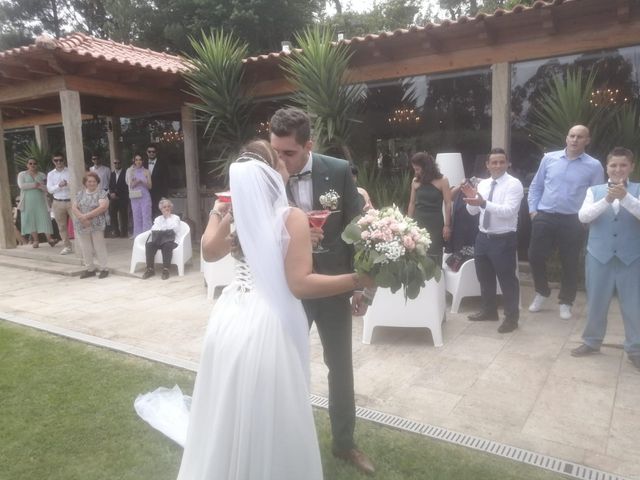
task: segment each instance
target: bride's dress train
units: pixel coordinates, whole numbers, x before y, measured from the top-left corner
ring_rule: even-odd
[[[276,314],[266,302],[264,296],[255,291],[248,265],[240,260],[237,264],[236,280],[224,290],[212,311],[205,337],[199,370],[196,380],[186,436],[186,442],[178,480],[322,480],[322,470],[306,376],[299,352]],[[137,412],[155,427],[159,423],[176,442],[184,435],[185,404],[181,394],[161,392],[157,395],[153,392],[137,400]],[[166,422],[169,414],[175,421]]]

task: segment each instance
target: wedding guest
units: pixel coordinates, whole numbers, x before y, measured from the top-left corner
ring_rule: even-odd
[[[97,258],[100,279],[106,278],[109,273],[107,266],[107,251],[104,236],[104,232],[106,225],[105,213],[108,209],[108,192],[99,187],[100,177],[94,172],[87,172],[82,179],[83,188],[77,192],[75,200],[72,204],[72,210],[75,218],[74,227],[76,236],[80,244],[86,269],[80,276],[81,280],[96,275],[96,266],[94,262],[94,253]]]
[[[128,186],[133,218],[133,235],[134,237],[141,233],[150,229],[152,224],[151,217],[151,198],[150,191],[152,184],[150,171],[143,167],[143,157],[139,154],[135,154],[133,158],[133,164],[127,169],[126,176],[126,182]]]
[[[452,254],[446,259],[447,266],[453,271],[457,272],[465,261],[473,258],[474,254],[474,246],[478,230],[479,216],[470,214],[467,209],[464,200],[464,195],[460,185],[451,189],[452,203],[452,220],[451,234],[449,240],[445,244],[445,252]],[[462,183],[471,182],[472,186],[477,187],[476,179],[474,177]]]
[[[437,265],[441,265],[443,252],[444,241],[448,240],[450,236],[451,214],[451,204],[450,187],[447,177],[443,176],[432,156],[426,152],[418,152],[411,157],[411,162],[415,175],[411,185],[408,215],[416,220],[419,226],[426,229],[430,235],[431,243],[427,253],[433,258]]]
[[[26,243],[23,235],[20,230],[20,209],[19,211],[18,206],[20,199],[19,195],[15,200],[15,201],[12,207],[12,219],[14,231],[14,234],[16,238],[16,245],[23,245]]]
[[[128,232],[129,191],[126,179],[126,172],[122,169],[122,165],[120,159],[114,159],[113,163],[114,169],[111,173],[109,183],[109,197],[110,201],[109,208],[111,223],[111,235],[115,237],[119,237],[128,238]]]
[[[22,235],[30,235],[33,248],[39,248],[39,233],[45,234],[48,242],[52,248],[57,243],[52,237],[53,229],[46,199],[46,177],[44,173],[38,171],[37,161],[33,158],[27,159],[27,170],[19,173],[17,179],[18,186],[20,189],[20,200],[18,207],[21,213],[21,231]]]
[[[170,177],[169,166],[165,160],[157,157],[157,146],[153,144],[148,145],[146,150],[147,158],[147,167],[151,175],[152,187],[150,187],[151,201],[151,206],[153,210],[151,213],[152,217],[158,216],[162,213],[156,209],[160,199],[165,198],[169,196],[169,179]]]
[[[587,322],[583,335],[583,344],[571,351],[571,356],[580,357],[599,352],[606,333],[609,306],[614,295],[618,298],[625,328],[624,348],[633,365],[640,370],[640,241],[640,184],[628,180],[634,168],[634,157],[632,151],[618,146],[610,152],[607,158],[608,183],[590,187],[578,214],[581,222],[589,224],[589,230],[585,266],[588,307]]]
[[[493,148],[490,153],[486,165],[491,177],[480,182],[475,189],[469,182],[461,187],[468,212],[473,215],[479,215],[479,232],[476,238],[474,249],[475,269],[480,285],[482,304],[480,312],[467,316],[471,321],[498,321],[496,290],[496,276],[503,292],[504,320],[498,329],[498,333],[508,333],[518,328],[519,314],[519,281],[517,275],[517,228],[519,208],[523,197],[523,186],[519,180],[507,173],[510,163],[503,148]]]
[[[566,149],[547,153],[542,159],[537,172],[530,185],[528,193],[528,203],[531,220],[531,238],[528,255],[536,294],[529,308],[530,313],[541,311],[550,294],[546,271],[546,261],[557,246],[559,250],[562,269],[562,275],[560,289],[558,296],[560,318],[567,320],[571,318],[571,308],[577,292],[577,278],[580,253],[584,245],[585,231],[578,217],[578,211],[584,199],[588,187],[602,183],[604,176],[604,171],[600,161],[587,154],[585,150],[590,142],[590,134],[588,128],[582,125],[574,125],[569,131],[566,138]]]
[[[70,173],[66,165],[64,156],[60,153],[55,153],[52,158],[55,168],[48,173],[47,178],[47,190],[53,196],[52,209],[59,233],[63,243],[63,248],[60,253],[62,255],[67,255],[72,253],[72,247],[67,228],[68,222],[72,215],[69,183]]]
[[[356,184],[358,192],[363,199],[364,203],[363,211],[366,211],[374,207],[373,206],[370,197],[367,191],[363,188],[357,185],[357,177],[359,172],[358,167],[354,164],[350,164],[351,171],[353,179]]]
[[[172,213],[173,203],[169,200],[165,198],[160,200],[158,207],[162,214],[155,218],[151,229],[150,236],[145,245],[146,259],[146,269],[142,277],[143,279],[147,279],[155,275],[154,260],[157,251],[161,249],[163,266],[162,273],[162,279],[165,280],[169,278],[169,270],[171,262],[173,249],[177,247],[176,240],[180,232],[181,224],[180,217]]]
[[[91,157],[92,165],[89,170],[97,174],[100,180],[100,188],[104,190],[108,190],[111,171],[109,167],[103,164],[101,157],[97,153],[93,153]]]

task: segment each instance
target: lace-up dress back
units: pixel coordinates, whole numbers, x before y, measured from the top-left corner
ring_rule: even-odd
[[[185,449],[180,469],[179,480],[322,480],[322,473],[319,452],[305,373],[297,350],[263,295],[256,287],[249,266],[244,259],[237,259],[235,280],[223,292],[212,311],[204,342],[201,360],[195,386]]]

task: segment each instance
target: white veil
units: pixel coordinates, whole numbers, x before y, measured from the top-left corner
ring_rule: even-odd
[[[309,386],[309,367],[308,324],[305,312],[300,301],[294,297],[288,286],[285,274],[284,260],[287,250],[289,238],[285,223],[290,209],[282,177],[277,171],[265,163],[248,156],[242,156],[230,166],[230,186],[233,205],[233,215],[240,246],[253,275],[255,288],[260,292],[279,318],[285,333],[289,335],[299,353],[302,368]]]

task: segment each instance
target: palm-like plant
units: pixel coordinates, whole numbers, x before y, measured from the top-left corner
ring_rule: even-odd
[[[356,115],[367,90],[363,84],[348,84],[347,68],[352,54],[346,45],[332,43],[334,32],[328,28],[316,25],[307,29],[301,34],[296,35],[296,41],[302,50],[284,58],[282,67],[288,80],[294,87],[296,91],[293,95],[293,101],[308,112],[313,120],[314,136],[316,145],[315,149],[320,151],[340,150],[345,158],[351,160],[352,156],[348,145]]]
[[[38,166],[38,170],[45,173],[52,167],[51,162],[51,152],[47,149],[41,148],[36,142],[30,142],[15,158],[15,162],[16,166],[26,169],[28,160],[32,159],[36,160]]]
[[[533,121],[529,129],[535,142],[544,150],[555,148],[559,149],[565,146],[566,133],[573,125],[580,124],[587,126],[591,133],[592,145],[598,145],[594,140],[599,138],[612,113],[611,109],[591,102],[591,93],[594,89],[597,71],[593,69],[587,76],[580,68],[566,72],[566,77],[560,74],[554,76],[547,81],[548,92],[540,103],[532,107],[532,113]]]
[[[215,144],[220,153],[220,157],[214,160],[213,172],[218,174],[226,172],[232,155],[243,144],[252,138],[255,133],[251,127],[250,120],[254,102],[249,87],[244,79],[244,68],[242,60],[247,56],[248,45],[232,35],[221,30],[207,35],[203,32],[200,39],[189,37],[194,53],[186,58],[192,67],[183,74],[191,93],[201,101],[190,105],[198,112],[199,119],[205,124],[204,131],[211,143]]]

